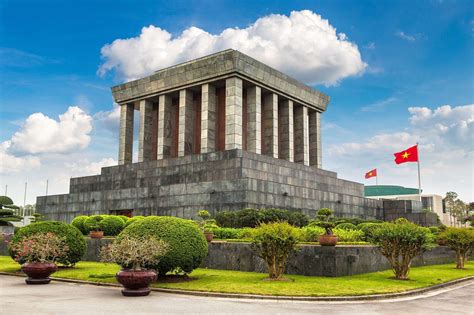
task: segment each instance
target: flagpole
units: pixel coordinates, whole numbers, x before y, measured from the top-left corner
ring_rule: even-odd
[[[376,179],[376,184],[378,187],[378,174],[377,172]]]
[[[420,156],[418,148],[418,141],[416,144],[417,148],[417,152],[418,156],[417,160],[418,174],[418,179],[419,201],[422,202],[421,191],[421,183],[420,166]]]

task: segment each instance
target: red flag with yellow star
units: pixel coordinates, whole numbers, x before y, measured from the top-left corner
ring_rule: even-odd
[[[417,145],[414,146],[409,148],[403,151],[396,153],[394,153],[395,159],[395,164],[399,164],[407,162],[417,162],[418,160],[418,154]]]
[[[368,179],[374,177],[378,176],[377,175],[377,169],[374,169],[370,171],[365,174],[365,178]]]

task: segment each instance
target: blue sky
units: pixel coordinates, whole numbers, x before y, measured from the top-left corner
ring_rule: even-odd
[[[260,18],[274,14],[289,16],[292,11],[308,10],[325,20],[357,48],[365,69],[353,75],[340,76],[336,84],[317,84],[312,86],[330,95],[332,101],[323,117],[323,166],[338,172],[341,177],[371,184],[363,179],[364,171],[379,167],[380,183],[417,186],[415,165],[394,166],[392,153],[420,140],[423,186],[426,192],[442,194],[450,190],[458,191],[466,201],[473,201],[473,172],[474,68],[474,9],[472,1],[168,1],[81,1],[73,5],[64,1],[0,1],[0,142],[11,142],[10,148],[1,149],[9,156],[3,160],[3,172],[0,176],[0,194],[7,183],[9,192],[21,205],[24,181],[31,185],[26,202],[34,202],[35,196],[43,194],[45,180],[50,179],[50,193],[64,193],[68,191],[67,181],[70,176],[85,175],[83,171],[96,172],[100,165],[112,164],[117,157],[116,132],[109,116],[113,109],[110,87],[127,79],[115,68],[100,76],[97,69],[109,58],[101,54],[101,48],[117,39],[130,39],[140,35],[143,27],[153,25],[167,31],[174,37],[179,37],[183,31],[193,26],[216,35],[229,28],[245,29]],[[91,131],[84,127],[81,140],[52,149],[44,148],[40,150],[19,143],[21,137],[14,138],[15,133],[26,134],[25,119],[37,112],[58,122],[58,116],[67,112],[70,106],[78,106],[84,113],[84,126],[90,116]],[[43,145],[54,147],[50,142],[44,141]],[[30,162],[37,167],[24,166]],[[322,39],[314,38],[315,43]]]

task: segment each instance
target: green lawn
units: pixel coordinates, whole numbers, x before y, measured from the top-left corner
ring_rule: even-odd
[[[411,268],[409,281],[393,280],[391,271],[387,271],[335,278],[315,277],[292,275],[285,276],[295,281],[291,282],[276,282],[262,281],[268,275],[260,273],[229,271],[206,269],[197,269],[190,275],[197,280],[178,283],[154,283],[153,287],[202,291],[257,294],[266,295],[325,296],[362,295],[381,293],[399,292],[428,286],[456,279],[474,275],[474,262],[467,262],[465,270],[458,270],[454,268],[456,264],[438,265]],[[116,282],[114,275],[119,269],[118,265],[93,262],[79,262],[75,268],[60,270],[53,275],[59,278],[76,279],[100,282]],[[19,271],[19,265],[8,256],[0,256],[0,271],[14,273]]]

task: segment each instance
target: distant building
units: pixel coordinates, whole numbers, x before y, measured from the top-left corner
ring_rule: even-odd
[[[364,193],[365,193],[365,197],[379,200],[384,199],[407,200],[419,201],[418,188],[409,188],[401,186],[387,185],[372,185],[370,186],[365,186]],[[446,211],[442,196],[434,194],[421,194],[421,207],[417,210],[420,211],[429,210],[437,214],[442,223],[448,226],[454,225],[454,220]]]

